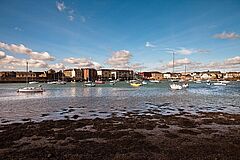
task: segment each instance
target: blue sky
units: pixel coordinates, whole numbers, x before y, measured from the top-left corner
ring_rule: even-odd
[[[0,13],[1,17],[0,24],[0,70],[6,70],[11,69],[20,70],[24,68],[24,61],[28,60],[31,64],[32,70],[44,70],[50,68],[58,69],[76,67],[132,68],[138,70],[147,70],[170,71],[172,66],[172,54],[169,53],[174,51],[176,60],[175,62],[176,70],[182,71],[186,64],[191,71],[204,70],[220,70],[224,71],[235,70],[240,71],[240,0],[225,0],[220,1],[216,0],[149,0],[120,0],[65,0],[61,1],[51,0],[31,1],[33,0],[0,0]],[[43,56],[42,52],[47,52]],[[28,48],[31,52],[27,51]]]

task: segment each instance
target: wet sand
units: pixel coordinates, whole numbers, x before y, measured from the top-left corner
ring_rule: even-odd
[[[207,113],[201,112],[196,115],[183,112],[179,114],[166,116],[149,112],[143,115],[139,115],[135,112],[127,112],[123,117],[117,117],[113,114],[111,118],[103,119],[98,118],[90,119],[72,120],[78,118],[78,114],[68,119],[55,121],[51,120],[40,122],[32,122],[28,118],[25,123],[19,123],[0,125],[0,159],[9,160],[29,159],[33,160],[48,159],[52,160],[61,159],[59,160],[94,159],[98,160],[101,159],[128,160],[161,159],[165,160],[170,159],[239,159],[240,155],[240,114],[214,113]]]

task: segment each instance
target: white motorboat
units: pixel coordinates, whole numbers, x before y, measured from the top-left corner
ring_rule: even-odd
[[[158,80],[149,80],[149,82],[154,83],[160,83],[160,81]]]
[[[52,82],[47,82],[47,84],[57,84],[57,82],[55,81],[50,81]]]
[[[142,81],[143,86],[144,85],[145,85],[149,84],[145,81]]]
[[[111,85],[114,85],[118,82],[115,80],[111,80],[113,81],[109,81],[110,86]]]
[[[202,83],[201,80],[197,80],[197,81],[194,82],[198,84]]]
[[[181,85],[173,83],[173,84],[170,85],[170,88],[174,90],[181,90],[183,87]]]
[[[208,85],[213,85],[209,82],[205,83]]]
[[[95,83],[91,82],[89,83],[85,83],[84,86],[89,87],[95,87],[97,85]]]
[[[213,85],[218,86],[224,86],[228,84],[220,82],[216,82],[214,83],[213,84]]]
[[[17,91],[17,92],[26,93],[30,93],[43,92],[44,90],[40,84],[39,87],[29,87],[28,84],[29,84],[28,81],[28,76],[26,76],[26,85],[28,86],[21,88],[20,87]],[[28,62],[26,62],[26,71],[28,74]]]
[[[38,92],[42,92],[45,90],[41,87],[23,87],[25,88],[21,88],[17,90],[17,92],[28,93],[34,93]]]
[[[222,82],[220,83],[228,84],[231,82],[229,81],[224,80],[219,82]]]
[[[170,81],[174,83],[177,82],[179,82],[179,80],[177,79],[171,79]]]
[[[187,83],[185,83],[181,86],[184,88],[188,88],[189,86],[189,84]]]
[[[36,81],[33,81],[29,82],[29,84],[36,84],[40,83]]]
[[[56,84],[61,85],[65,85],[66,83],[66,81],[62,81],[60,80],[56,82]]]

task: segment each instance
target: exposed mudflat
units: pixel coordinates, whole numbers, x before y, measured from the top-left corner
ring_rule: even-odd
[[[141,160],[148,159],[240,159],[240,114],[212,113],[200,113],[194,115],[183,112],[179,114],[166,116],[150,113],[152,115],[138,115],[133,112],[128,112],[122,117],[115,117],[113,114],[111,118],[103,119],[98,118],[92,119],[70,120],[68,119],[55,121],[51,120],[40,122],[31,122],[31,120],[26,120],[26,123],[19,123],[0,125],[0,159],[9,160],[15,160],[28,159],[35,160],[48,159],[52,160],[59,159],[63,160],[88,159],[105,159],[124,160],[129,159],[133,160],[137,159]],[[75,118],[79,117],[75,114]]]

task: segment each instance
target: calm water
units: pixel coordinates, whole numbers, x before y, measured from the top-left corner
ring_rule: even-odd
[[[150,84],[137,88],[133,88],[124,82],[119,82],[116,86],[110,86],[109,84],[99,85],[91,88],[83,87],[83,83],[69,83],[65,85],[53,85],[43,84],[43,86],[46,90],[44,93],[30,94],[15,92],[19,88],[25,86],[25,84],[0,84],[0,124],[16,122],[21,122],[27,118],[37,121],[48,119],[63,119],[67,116],[71,118],[74,115],[79,115],[78,119],[82,118],[109,117],[113,115],[121,115],[129,111],[135,112],[138,114],[150,114],[146,111],[152,111],[156,113],[166,115],[179,113],[181,110],[192,114],[196,114],[200,111],[211,112],[223,112],[240,114],[240,82],[233,82],[226,86],[208,86],[204,83],[199,84],[191,83],[189,88],[185,90],[175,91],[170,90],[168,82],[164,82],[157,84]]]

